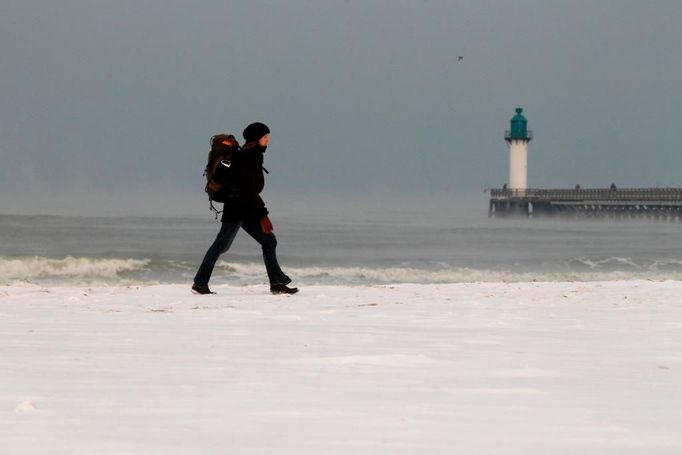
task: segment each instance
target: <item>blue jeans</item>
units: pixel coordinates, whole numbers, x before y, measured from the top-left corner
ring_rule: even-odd
[[[194,278],[194,285],[207,286],[211,276],[214,267],[220,255],[229,250],[237,233],[241,227],[262,246],[263,258],[269,279],[270,285],[285,284],[289,284],[292,280],[281,270],[276,257],[276,251],[277,241],[274,233],[266,234],[262,231],[260,220],[249,221],[223,222],[220,230],[215,240],[206,253],[204,258]]]

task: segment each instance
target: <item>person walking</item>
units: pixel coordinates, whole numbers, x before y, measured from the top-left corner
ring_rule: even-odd
[[[233,158],[232,164],[237,171],[238,191],[236,196],[228,199],[224,204],[220,230],[215,240],[207,251],[194,279],[192,291],[197,294],[214,294],[210,290],[208,284],[215,265],[220,255],[228,251],[240,227],[261,245],[263,257],[270,285],[270,289],[273,294],[295,294],[299,289],[286,286],[293,281],[281,270],[276,257],[277,240],[273,231],[273,226],[268,216],[269,213],[260,195],[264,187],[264,174],[263,161],[270,137],[270,131],[266,124],[257,122],[249,125],[243,131],[245,144]]]

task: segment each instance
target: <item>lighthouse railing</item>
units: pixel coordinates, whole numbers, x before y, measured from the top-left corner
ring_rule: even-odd
[[[512,132],[511,130],[506,130],[505,133],[505,141],[518,140],[527,140],[529,141],[533,139],[533,131],[531,130],[526,130],[526,132],[525,137],[513,137]],[[513,135],[516,136],[516,134]]]

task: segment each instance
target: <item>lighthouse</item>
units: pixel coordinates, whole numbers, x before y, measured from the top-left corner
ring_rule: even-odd
[[[523,108],[516,108],[516,114],[511,120],[511,129],[505,132],[505,139],[509,146],[510,161],[509,174],[509,189],[515,190],[528,188],[527,175],[527,161],[528,145],[532,138],[532,131],[527,129],[527,120],[522,114]]]

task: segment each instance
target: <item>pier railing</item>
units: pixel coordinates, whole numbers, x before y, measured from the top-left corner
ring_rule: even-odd
[[[492,200],[517,200],[521,199],[531,201],[569,201],[574,202],[603,201],[672,202],[682,202],[682,188],[587,188],[585,189],[491,189],[490,194]]]

